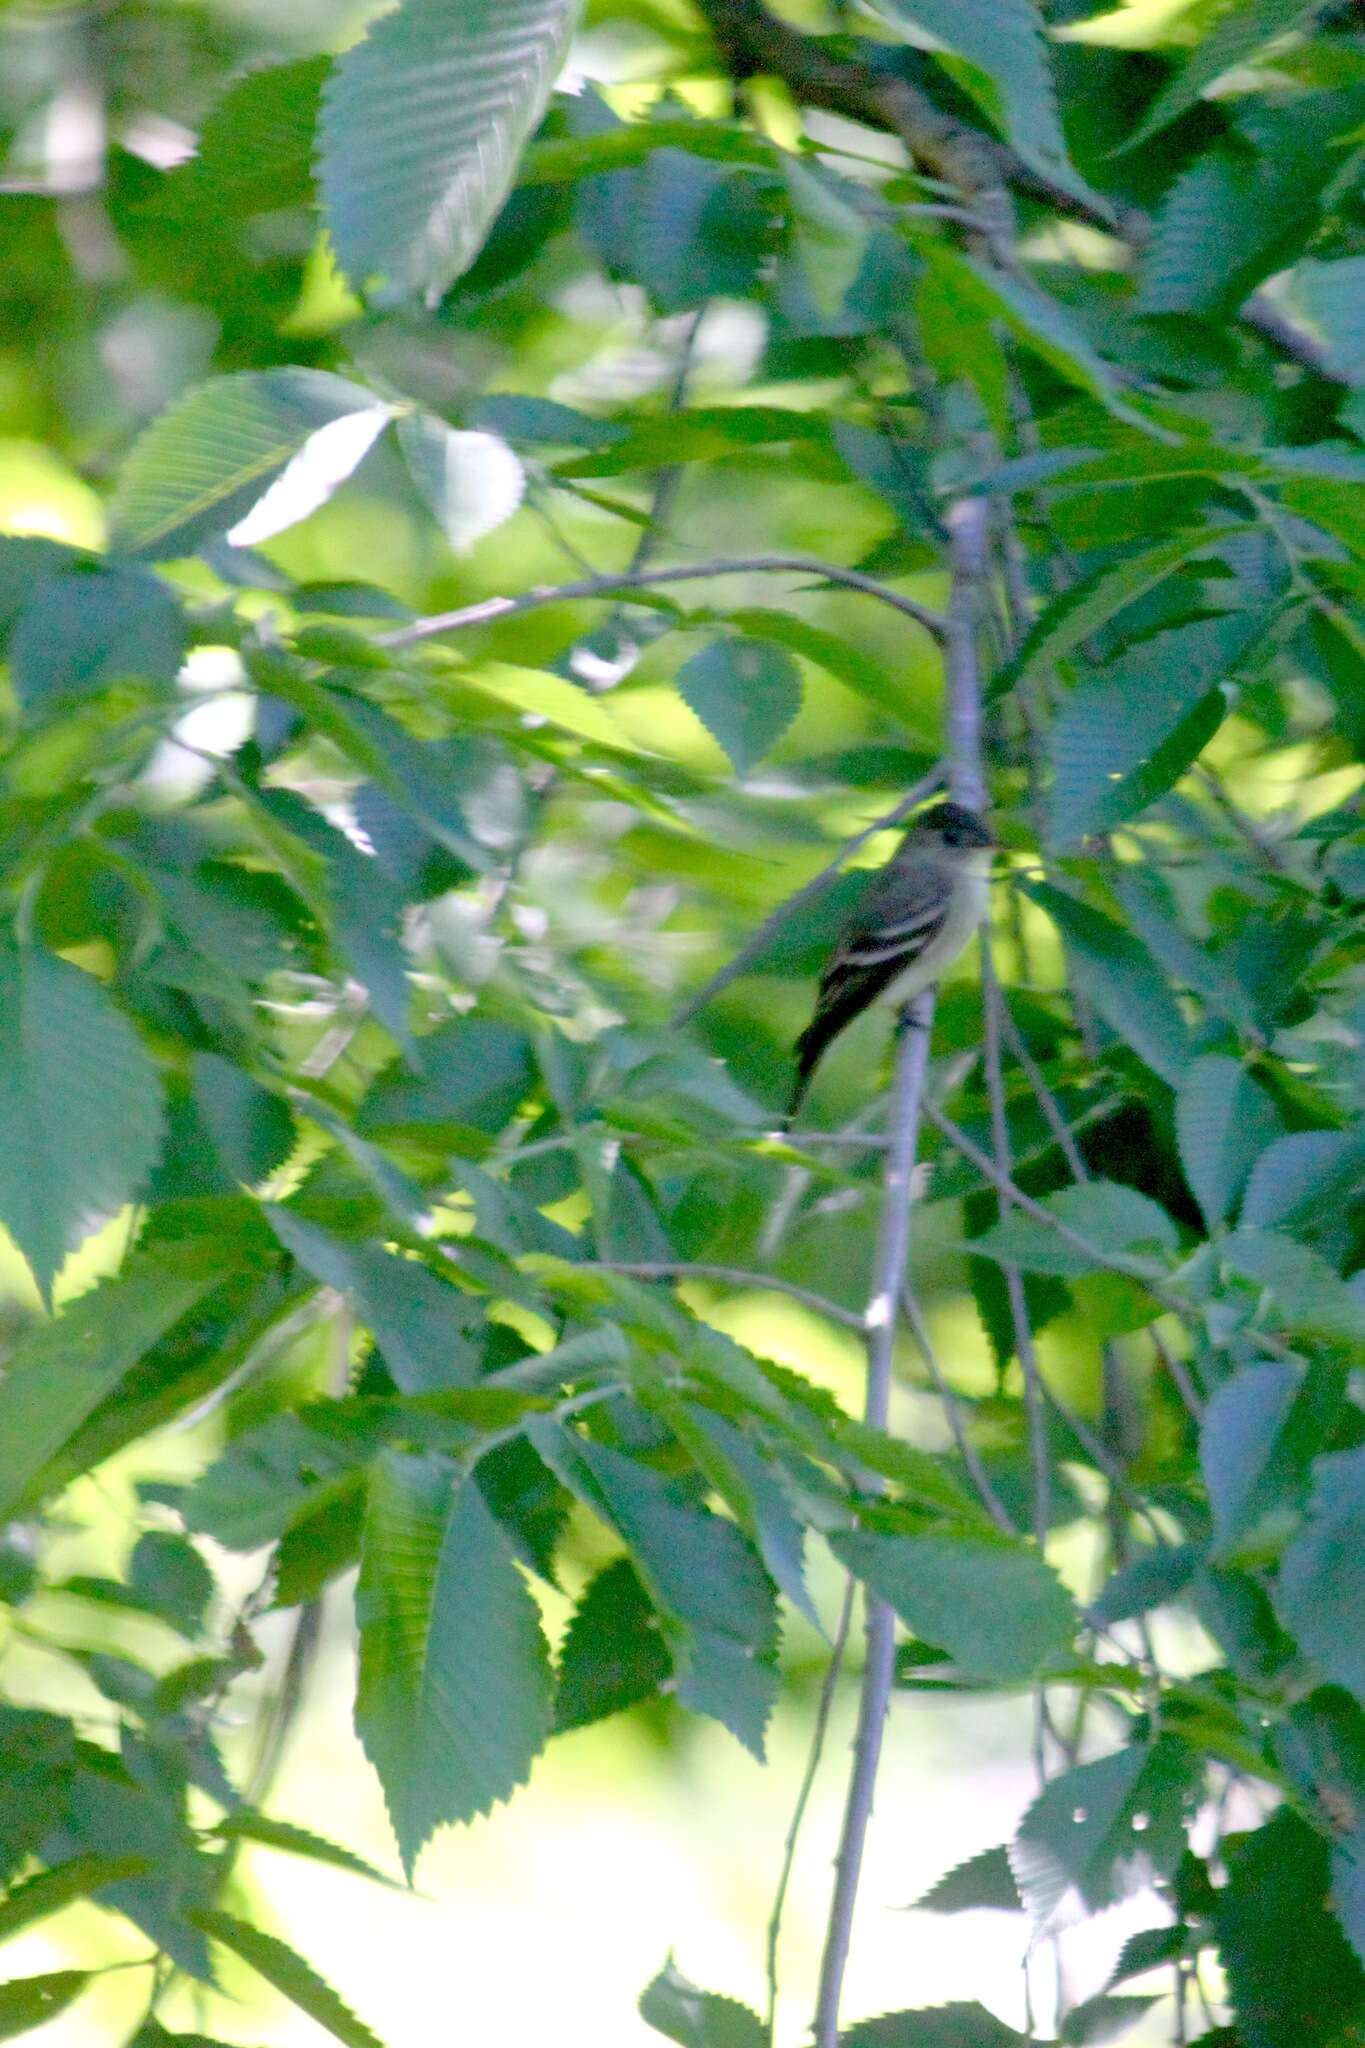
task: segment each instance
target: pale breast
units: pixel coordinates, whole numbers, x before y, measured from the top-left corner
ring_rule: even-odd
[[[965,948],[985,918],[989,891],[989,855],[984,853],[959,875],[948,917],[934,941],[879,995],[879,1002],[898,1008],[939,980]]]

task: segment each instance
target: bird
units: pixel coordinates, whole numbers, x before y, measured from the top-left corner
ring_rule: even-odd
[[[831,1042],[875,1000],[900,1008],[938,981],[963,950],[985,915],[991,856],[997,843],[979,815],[957,802],[942,801],[913,819],[891,861],[870,875],[839,934],[834,953],[821,976],[814,1014],[795,1046],[796,1076],[786,1116],[789,1124],[801,1106],[818,1063]]]

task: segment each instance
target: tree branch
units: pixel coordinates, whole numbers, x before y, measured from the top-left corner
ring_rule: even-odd
[[[560,586],[540,585],[514,596],[493,596],[447,612],[428,616],[376,637],[376,644],[388,649],[401,649],[440,635],[562,602],[610,596],[621,591],[729,575],[755,573],[790,573],[811,575],[874,598],[901,613],[939,641],[945,636],[945,622],[938,614],[870,576],[805,555],[763,554],[664,567],[632,569],[586,577]]]
[[[867,1328],[864,1316],[799,1285],[779,1277],[708,1262],[658,1261],[641,1262],[597,1259],[576,1261],[576,1270],[604,1271],[647,1280],[677,1279],[710,1281],[739,1288],[781,1293],[826,1318],[861,1333]]]
[[[884,1200],[866,1321],[869,1337],[865,1419],[875,1427],[886,1429],[899,1298],[908,1256],[913,1181],[934,1007],[932,990],[911,1002],[899,1022]],[[848,1954],[867,1829],[870,1820],[886,1715],[894,1678],[894,1614],[885,1601],[867,1593],[866,1649],[852,1770],[846,1801],[813,2027],[815,2048],[837,2048],[839,2007]]]

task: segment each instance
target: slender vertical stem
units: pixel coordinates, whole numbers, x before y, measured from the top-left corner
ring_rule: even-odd
[[[802,1826],[822,1756],[845,1654],[855,1598],[855,1582],[851,1574],[847,1578],[830,1656],[822,1681],[807,1760],[785,1841],[783,1859],[766,1933],[766,1968],[767,1990],[766,2034],[769,2048],[774,2048],[777,2016],[779,1943],[786,1900]]]
[[[948,755],[952,798],[978,813],[986,808],[986,792],[982,760],[980,665],[977,639],[988,573],[988,508],[986,499],[960,499],[947,513],[952,573],[952,586],[944,633],[947,692]]]
[[[869,1335],[865,1417],[872,1424],[885,1428],[888,1416],[900,1290],[909,1251],[911,1198],[934,1004],[931,990],[910,1003],[899,1022],[883,1207],[867,1319]],[[866,1653],[852,1768],[836,1864],[836,1873],[813,2026],[815,2048],[837,2048],[839,2007],[886,1716],[894,1677],[894,1616],[886,1603],[868,1594],[866,1610]]]

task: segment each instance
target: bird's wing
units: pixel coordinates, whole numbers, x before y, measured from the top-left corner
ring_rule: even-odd
[[[802,1099],[807,1082],[828,1044],[938,936],[946,922],[952,893],[940,872],[928,861],[908,867],[892,865],[873,874],[842,929],[834,955],[822,975],[812,1020],[796,1043],[798,1070],[791,1114]]]
[[[852,1000],[855,1010],[870,1001],[940,934],[946,921],[953,892],[939,869],[928,861],[910,867],[892,866],[875,873],[843,926],[835,952],[821,979],[813,1023],[828,1009],[842,1010]]]

